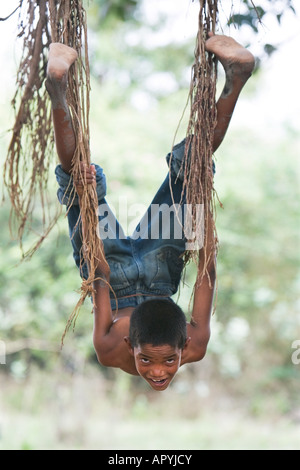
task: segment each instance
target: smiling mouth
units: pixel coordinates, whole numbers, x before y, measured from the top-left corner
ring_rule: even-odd
[[[149,379],[151,383],[155,386],[160,387],[164,386],[167,382],[167,379],[156,380],[154,379]]]

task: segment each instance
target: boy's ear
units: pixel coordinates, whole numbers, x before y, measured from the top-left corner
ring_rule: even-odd
[[[125,336],[127,337],[124,337],[124,340],[127,345],[129,352],[133,357],[134,355],[134,349],[131,344],[129,336]]]
[[[191,340],[191,337],[188,337],[185,343],[183,350],[187,348]]]

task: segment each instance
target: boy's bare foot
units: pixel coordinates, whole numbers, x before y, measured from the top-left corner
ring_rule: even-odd
[[[62,80],[65,75],[67,75],[70,66],[74,63],[78,56],[77,52],[72,48],[60,43],[50,43],[48,62],[47,72],[47,76],[52,79],[58,80]]]
[[[255,64],[255,59],[251,52],[246,49],[230,37],[222,35],[214,35],[210,33],[210,37],[206,42],[206,50],[214,54],[224,67],[225,73],[233,78],[237,76],[245,82],[252,74]]]
[[[60,43],[53,43],[50,44],[48,60],[47,73],[46,87],[51,97],[58,94],[60,92],[65,92],[67,85],[67,80],[68,72],[71,66],[76,60],[78,56],[77,52],[72,48]]]

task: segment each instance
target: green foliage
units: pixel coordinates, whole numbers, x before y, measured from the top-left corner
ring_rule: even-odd
[[[265,3],[264,7],[260,6],[255,0],[243,0],[244,8],[242,13],[235,13],[234,3],[233,6],[233,11],[228,21],[228,24],[232,24],[238,27],[242,27],[243,25],[247,25],[251,27],[254,32],[258,33],[258,24],[263,23],[265,15],[270,14],[274,16],[279,24],[280,24],[283,17],[285,13],[290,9],[295,15],[296,13],[291,0],[283,0],[280,2],[274,2],[270,0]]]
[[[235,2],[231,0],[219,0],[219,10],[226,10],[230,11],[227,21],[227,25],[221,24],[222,30],[227,26],[232,26],[237,29],[247,27],[251,29],[255,35],[259,32],[260,27],[264,27],[264,23],[265,17],[273,17],[277,22],[280,25],[284,17],[290,12],[296,15],[295,9],[293,5],[293,0],[278,0],[275,2],[272,0],[265,0],[264,2],[257,0],[243,0],[240,2]],[[95,30],[104,29],[111,30],[115,28],[120,28],[120,23],[126,23],[129,27],[141,25],[145,19],[139,14],[143,3],[135,0],[94,0],[93,4],[89,4],[89,10],[92,18],[90,24]],[[279,44],[264,44],[264,50],[267,55],[271,55],[277,48]]]
[[[235,8],[234,3],[232,3],[232,12],[228,20],[228,26],[232,25],[239,29],[248,26],[256,35],[259,31],[259,27],[264,27],[265,16],[269,16],[274,17],[279,25],[280,25],[284,16],[290,11],[294,14],[296,14],[292,0],[283,0],[275,2],[271,0],[264,2],[264,7],[260,6],[258,2],[254,0],[243,0],[244,8],[240,8],[240,4],[236,11]],[[264,44],[264,51],[269,57],[276,50],[279,44]]]
[[[241,28],[248,27],[254,34],[258,34],[260,30],[264,28],[265,19],[268,17],[273,17],[277,22],[280,25],[284,17],[290,12],[296,15],[292,0],[282,0],[274,2],[273,0],[268,0],[264,2],[260,2],[253,0],[242,0],[242,7],[240,4],[235,7],[235,2],[232,2],[232,11],[228,20],[227,25],[237,28]],[[275,50],[281,45],[277,42],[276,44],[264,44],[263,49],[267,56],[272,55]],[[262,3],[263,6],[259,5]]]
[[[262,3],[265,5],[262,7],[257,0],[242,0],[242,2],[234,2],[231,0],[220,0],[220,8],[230,5],[232,12],[231,16],[228,22],[239,27],[245,24],[249,25],[253,30],[257,32],[256,22],[262,20],[266,13],[270,13],[276,17],[278,22],[280,23],[283,16],[290,9],[294,14],[293,0],[282,0],[274,2],[273,0],[268,0]],[[136,19],[135,13],[140,6],[140,2],[136,0],[95,0],[93,1],[95,12],[97,9],[99,20],[103,22],[110,21],[112,18],[121,21],[131,21]],[[243,9],[243,13],[239,12]]]
[[[91,6],[91,13],[95,13],[98,20],[103,26],[108,27],[115,25],[119,22],[134,21],[134,11],[138,8],[139,2],[138,0],[98,0],[94,0]]]

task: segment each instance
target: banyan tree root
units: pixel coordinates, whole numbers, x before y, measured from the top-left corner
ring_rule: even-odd
[[[4,168],[4,182],[12,204],[11,229],[16,225],[22,251],[24,257],[31,256],[41,244],[55,224],[58,216],[53,218],[47,217],[47,187],[49,168],[54,153],[54,142],[50,100],[44,84],[46,77],[48,50],[52,42],[62,43],[75,49],[79,58],[70,70],[67,100],[71,111],[72,122],[76,139],[76,148],[72,164],[72,174],[78,178],[82,161],[90,166],[89,134],[90,84],[86,14],[81,0],[20,0],[19,23],[19,37],[23,39],[23,51],[17,76],[17,89],[13,102],[15,113],[15,122]],[[99,258],[104,256],[97,229],[98,220],[96,210],[98,204],[96,191],[93,185],[87,185],[83,179],[84,193],[81,203],[81,215],[84,219],[88,240],[84,242],[85,251],[84,257],[89,267],[89,278],[82,283],[80,299],[68,322],[67,329],[76,321],[79,309],[86,297],[92,293],[95,276],[95,268]],[[37,204],[42,206],[43,214],[43,233],[33,247],[27,252],[23,252],[23,238],[33,227],[33,212]],[[75,198],[75,187],[72,192]]]
[[[53,136],[51,120],[51,109],[47,93],[43,86],[45,75],[47,60],[46,50],[50,40],[47,4],[46,0],[41,0],[37,2],[21,0],[20,4],[19,23],[19,38],[23,38],[23,50],[17,77],[17,83],[16,92],[12,102],[15,113],[15,121],[4,167],[4,183],[11,201],[11,211],[10,226],[12,233],[16,229],[18,238],[23,252],[23,235],[33,227],[33,211],[36,205],[41,205],[43,210],[43,224],[44,232],[36,244],[37,248],[56,221],[50,221],[46,210],[47,202],[47,193],[48,171],[52,156],[53,148]],[[33,254],[33,248],[29,253]]]
[[[188,218],[190,226],[189,230],[195,238],[190,241],[184,257],[185,264],[192,260],[196,262],[198,269],[198,280],[202,280],[205,275],[209,275],[207,267],[211,259],[216,257],[218,242],[215,225],[215,203],[216,195],[213,183],[213,142],[217,116],[216,107],[216,94],[217,64],[212,55],[205,50],[205,45],[209,32],[215,33],[218,11],[218,0],[200,0],[199,25],[195,50],[195,59],[192,71],[192,76],[189,95],[190,111],[190,116],[188,125],[184,160],[182,164],[182,170],[184,175],[183,190],[187,207],[190,212]],[[199,263],[199,256],[200,250],[203,246],[204,262]],[[213,229],[213,236],[210,235]]]
[[[17,90],[13,102],[16,116],[4,169],[4,182],[12,203],[11,227],[16,223],[21,246],[23,238],[27,230],[31,230],[33,211],[37,202],[42,206],[44,231],[33,248],[23,256],[32,255],[55,224],[56,218],[49,220],[47,209],[47,187],[49,168],[54,148],[50,100],[43,84],[46,77],[47,56],[50,42],[59,42],[74,48],[78,55],[78,59],[69,72],[68,103],[71,111],[73,126],[77,140],[72,169],[74,175],[80,174],[80,162],[90,164],[89,133],[90,84],[86,16],[81,0],[20,0],[19,25],[19,37],[23,39],[23,52],[17,76]],[[206,267],[211,256],[215,256],[217,248],[217,237],[215,232],[213,246],[208,246],[208,222],[214,211],[214,202],[212,144],[216,118],[215,96],[216,88],[216,65],[211,55],[205,51],[205,41],[210,30],[214,32],[217,19],[217,0],[200,0],[199,24],[190,92],[190,118],[187,133],[184,170],[184,187],[187,205],[192,208],[190,218],[193,232],[197,233],[199,226],[198,207],[203,204],[204,243],[206,258],[201,276],[207,273]],[[89,267],[89,278],[82,283],[80,299],[68,322],[67,329],[75,322],[84,299],[93,292],[93,283],[95,276],[95,267],[99,258],[103,253],[97,233],[98,220],[96,213],[97,199],[93,185],[85,185],[81,206],[81,216],[84,216],[89,241],[85,240],[85,258]],[[185,262],[199,257],[199,246],[185,252]]]

